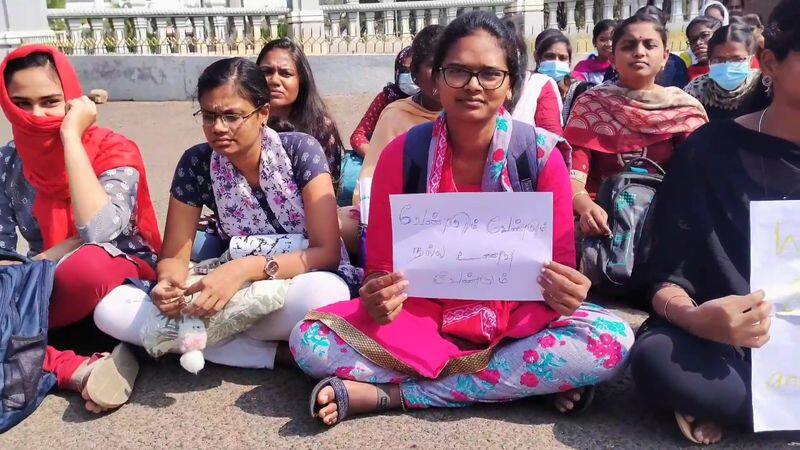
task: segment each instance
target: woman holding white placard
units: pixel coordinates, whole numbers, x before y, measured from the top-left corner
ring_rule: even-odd
[[[632,374],[642,395],[659,407],[674,411],[679,427],[687,439],[697,443],[711,444],[720,441],[725,427],[752,428],[751,369],[749,348],[761,347],[769,340],[771,303],[762,291],[750,292],[749,218],[751,201],[800,199],[800,86],[795,81],[800,75],[800,0],[783,0],[775,9],[766,32],[766,48],[761,59],[764,81],[774,95],[772,105],[767,109],[732,120],[713,122],[699,129],[676,154],[661,188],[652,233],[655,239],[648,267],[638,268],[656,287],[647,305],[654,314],[641,328],[631,354]]]
[[[580,411],[592,401],[592,386],[615,376],[623,369],[633,334],[627,324],[596,305],[584,304],[590,281],[574,269],[573,224],[568,170],[556,145],[564,142],[555,135],[512,120],[503,107],[523,73],[513,32],[490,12],[474,12],[461,15],[447,26],[438,44],[434,61],[434,80],[444,111],[434,123],[420,125],[394,140],[381,155],[371,193],[370,230],[367,241],[367,279],[360,290],[361,298],[324,307],[311,313],[293,331],[289,343],[298,365],[309,375],[324,379],[313,391],[309,402],[312,415],[330,427],[352,414],[394,408],[458,407],[478,402],[500,402],[535,395],[553,394],[552,401],[561,412]],[[544,302],[438,300],[408,297],[409,282],[393,271],[392,236],[389,195],[404,193],[431,194],[449,192],[508,192],[520,189],[528,181],[534,190],[553,194],[553,262],[547,263],[538,277],[543,292]],[[531,173],[525,178],[507,163],[511,149],[522,148]],[[430,165],[405,165],[411,155],[431,156]]]

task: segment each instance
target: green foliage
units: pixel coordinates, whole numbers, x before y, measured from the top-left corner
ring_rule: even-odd
[[[66,7],[66,0],[47,0],[46,4],[48,9],[62,9]]]

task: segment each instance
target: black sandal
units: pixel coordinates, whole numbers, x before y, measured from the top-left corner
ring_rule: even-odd
[[[312,418],[318,418],[320,409],[327,405],[317,405],[317,398],[320,391],[327,386],[331,386],[334,390],[335,398],[334,400],[337,406],[337,412],[338,416],[336,421],[329,426],[334,426],[342,421],[347,417],[349,408],[349,396],[342,380],[338,377],[332,376],[322,380],[313,388],[310,399],[310,412]]]

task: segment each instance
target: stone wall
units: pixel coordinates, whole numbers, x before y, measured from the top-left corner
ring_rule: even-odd
[[[85,92],[97,88],[109,90],[110,100],[160,101],[193,99],[197,80],[203,68],[220,58],[211,56],[168,56],[106,55],[102,56],[74,56],[70,57],[81,81]],[[321,95],[339,95],[376,93],[393,78],[393,55],[330,55],[326,56],[310,56],[309,60]]]

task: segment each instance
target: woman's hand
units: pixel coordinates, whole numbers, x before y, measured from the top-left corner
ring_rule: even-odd
[[[581,195],[576,198],[575,210],[580,219],[579,222],[580,229],[584,236],[612,236],[612,232],[608,226],[608,215],[605,210],[586,195]]]
[[[74,138],[76,137],[80,138],[89,127],[95,123],[97,115],[97,109],[95,104],[87,96],[82,97],[68,101],[66,107],[66,114],[63,120],[60,130],[62,139],[68,137]]]
[[[733,295],[705,302],[689,311],[687,315],[689,321],[687,325],[690,332],[699,337],[716,342],[740,347],[759,348],[769,341],[770,315],[772,308],[772,304],[764,300],[764,291],[758,291],[747,295],[741,296]]]
[[[186,289],[184,285],[184,281],[179,280],[173,276],[168,276],[161,279],[151,291],[151,298],[154,304],[162,314],[168,317],[175,317],[179,315],[184,306],[184,293]]]
[[[403,278],[400,273],[392,273],[390,274],[377,277],[371,279],[364,284],[359,291],[361,301],[371,317],[378,323],[382,325],[392,322],[399,314],[402,309],[402,304],[409,296],[404,292],[408,289],[409,282]]]
[[[199,318],[210,317],[221,311],[234,295],[248,279],[246,273],[241,264],[242,260],[234,260],[220,266],[186,289],[185,295],[201,294],[184,309],[185,314]]]
[[[591,283],[589,279],[578,271],[570,267],[552,261],[545,264],[539,277],[538,281],[542,288],[542,291],[545,302],[554,310],[563,316],[569,316],[573,314],[585,300],[589,290]]]

